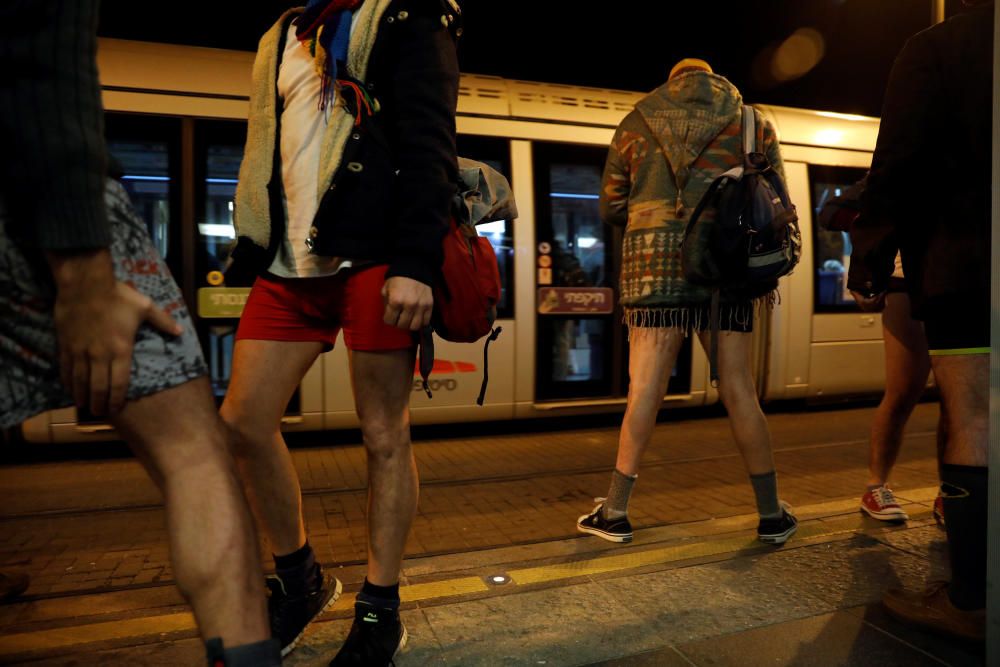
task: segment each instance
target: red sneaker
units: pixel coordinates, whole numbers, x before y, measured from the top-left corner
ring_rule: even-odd
[[[890,488],[886,484],[864,493],[861,503],[861,510],[873,518],[883,521],[895,521],[899,522],[908,520],[908,515],[898,504]]]
[[[944,527],[945,523],[945,518],[943,508],[943,497],[939,495],[934,500],[932,512],[934,519],[939,526]]]

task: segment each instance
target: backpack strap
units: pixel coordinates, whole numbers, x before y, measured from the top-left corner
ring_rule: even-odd
[[[497,326],[487,338],[484,347],[484,351],[483,355],[484,359],[484,363],[483,380],[481,386],[480,392],[477,399],[477,405],[482,406],[484,403],[485,396],[488,383],[488,349],[490,342],[495,341],[502,331],[502,327]]]
[[[710,383],[713,388],[718,388],[719,384],[718,359],[719,335],[721,324],[720,302],[721,298],[721,290],[717,288],[713,290],[710,307],[710,348],[709,352],[710,372]]]
[[[756,114],[754,108],[748,105],[742,105],[742,148],[745,158],[751,153],[758,152],[758,146],[756,120]]]
[[[432,398],[432,393],[429,386],[428,378],[433,369],[435,357],[433,334],[433,328],[429,326],[422,328],[419,334],[418,342],[419,348],[418,352],[419,370],[422,382],[422,388],[426,393],[428,398]]]

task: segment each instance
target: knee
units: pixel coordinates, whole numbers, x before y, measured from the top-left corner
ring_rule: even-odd
[[[235,409],[225,403],[220,410],[220,414],[225,432],[225,437],[228,442],[229,448],[237,458],[245,458],[262,445],[268,444],[273,440],[275,433],[280,433],[280,425],[269,425],[261,423],[242,411]]]
[[[728,377],[720,377],[718,390],[720,400],[729,412],[749,404],[757,405],[756,392],[753,383],[748,374],[740,374]]]
[[[914,396],[905,392],[898,394],[886,394],[883,399],[881,407],[886,417],[893,423],[901,427],[908,419],[913,410],[919,395]]]
[[[410,450],[410,437],[408,424],[385,420],[381,420],[375,423],[365,424],[362,428],[364,442],[368,458],[372,461],[388,460],[403,455],[408,455]]]

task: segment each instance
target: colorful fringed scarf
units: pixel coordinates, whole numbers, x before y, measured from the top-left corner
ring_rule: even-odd
[[[304,11],[296,20],[296,36],[302,46],[308,49],[315,62],[315,68],[322,81],[320,108],[324,109],[333,98],[334,88],[338,78],[338,67],[344,67],[346,62],[351,29],[352,11],[362,4],[363,0],[309,0]]]

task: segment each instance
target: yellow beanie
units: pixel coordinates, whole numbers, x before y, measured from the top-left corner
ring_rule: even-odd
[[[677,75],[686,71],[695,70],[701,70],[710,73],[714,72],[709,63],[703,60],[695,58],[685,58],[680,61],[674,66],[670,72],[668,79],[672,79]]]

